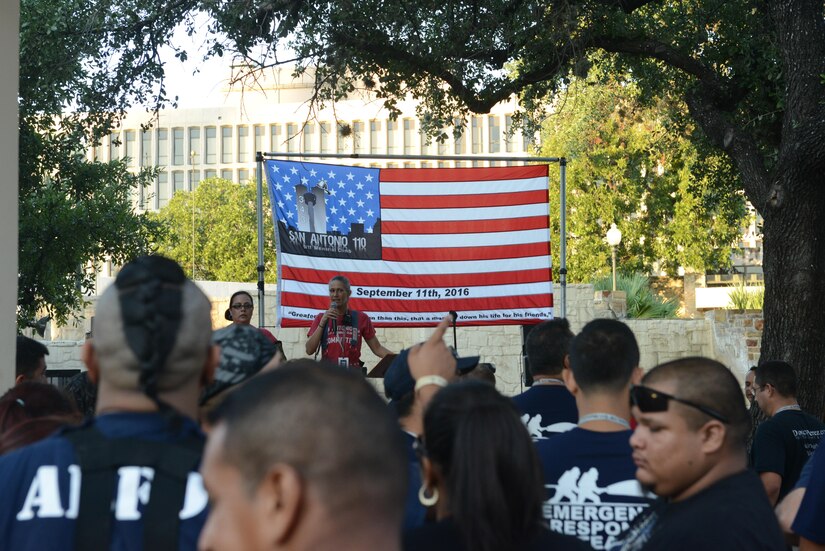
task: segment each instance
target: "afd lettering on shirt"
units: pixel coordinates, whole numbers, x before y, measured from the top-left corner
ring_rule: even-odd
[[[29,487],[24,504],[15,516],[18,521],[26,521],[45,518],[61,518],[76,519],[78,514],[82,474],[79,465],[70,465],[67,469],[69,477],[69,496],[61,496],[59,481],[59,470],[57,466],[46,465],[39,467],[36,474]],[[119,521],[130,521],[141,520],[140,506],[148,504],[154,472],[153,468],[136,466],[125,466],[118,469],[118,480],[115,507],[115,518]],[[209,501],[200,473],[191,472],[188,476],[183,507],[178,515],[181,520],[193,518],[203,511]]]

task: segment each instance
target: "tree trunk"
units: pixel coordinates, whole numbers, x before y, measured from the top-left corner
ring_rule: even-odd
[[[761,360],[785,360],[795,367],[799,375],[798,399],[803,409],[825,420],[825,289],[825,175],[821,171],[815,172],[791,165],[771,189],[762,213],[764,220],[764,271],[765,275],[764,328],[761,351]]]

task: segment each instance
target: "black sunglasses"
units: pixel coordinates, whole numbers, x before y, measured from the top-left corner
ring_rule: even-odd
[[[644,413],[648,413],[663,412],[668,410],[668,401],[672,400],[697,409],[709,416],[729,425],[729,420],[723,415],[712,409],[697,403],[683,399],[643,386],[637,385],[633,385],[630,390],[630,396],[631,404],[636,406]]]

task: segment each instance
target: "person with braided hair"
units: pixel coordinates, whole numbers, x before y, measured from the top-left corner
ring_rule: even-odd
[[[220,353],[212,343],[211,304],[201,290],[185,277],[177,263],[158,256],[146,256],[124,266],[113,285],[97,300],[95,336],[84,344],[83,357],[91,381],[98,385],[96,415],[78,428],[66,428],[37,443],[0,457],[0,549],[36,549],[49,551],[150,549],[154,551],[194,549],[206,518],[208,498],[198,471],[205,439],[196,421],[198,400],[202,387],[210,382]]]

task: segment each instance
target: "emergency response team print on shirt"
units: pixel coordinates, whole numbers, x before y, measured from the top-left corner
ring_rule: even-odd
[[[551,530],[580,538],[596,549],[607,549],[619,542],[620,535],[628,529],[633,520],[649,506],[655,497],[645,492],[635,477],[635,466],[631,458],[629,443],[630,431],[599,433],[577,428],[541,441],[537,445],[545,477],[546,500],[543,506],[543,515]]]

